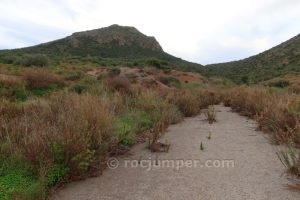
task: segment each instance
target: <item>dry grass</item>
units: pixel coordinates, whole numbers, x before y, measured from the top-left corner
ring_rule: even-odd
[[[288,173],[295,176],[300,177],[300,153],[295,153],[298,151],[291,148],[287,149],[289,150],[282,151],[278,153],[277,154],[280,160],[284,166],[288,169]]]
[[[216,92],[211,92],[204,90],[176,90],[174,91],[169,93],[167,98],[168,98],[170,102],[178,106],[179,110],[187,117],[193,116],[199,114],[201,109],[206,108],[210,105],[218,104],[220,101],[220,96],[217,95]]]
[[[18,155],[25,163],[29,163],[34,169],[39,178],[44,180],[54,167],[63,166],[63,170],[67,169],[67,177],[63,176],[64,180],[72,180],[84,177],[99,169],[103,169],[107,157],[120,148],[120,138],[115,126],[119,119],[125,116],[131,117],[131,113],[144,113],[141,118],[146,122],[146,136],[149,136],[151,151],[168,151],[170,144],[159,142],[159,138],[163,135],[169,125],[180,122],[184,116],[190,116],[198,114],[200,110],[220,101],[220,97],[214,93],[202,90],[163,90],[147,89],[137,84],[130,84],[128,80],[116,75],[107,77],[102,84],[100,80],[90,83],[85,93],[80,94],[64,91],[60,91],[38,98],[16,103],[5,101],[0,101],[0,154],[8,157]],[[29,69],[21,74],[29,89],[34,88],[43,88],[53,84],[59,85],[63,84],[59,76],[41,69],[34,70]],[[136,124],[129,124],[128,127],[134,129]],[[55,179],[53,186],[59,182]],[[139,134],[135,131],[133,137]]]
[[[40,170],[48,168],[54,164],[65,164],[70,170],[70,176],[79,176],[84,174],[95,167],[106,157],[109,150],[109,145],[112,141],[111,128],[114,117],[110,110],[110,106],[99,98],[91,95],[62,94],[53,96],[47,100],[40,100],[29,102],[23,105],[2,102],[0,108],[1,150],[1,154],[6,155],[21,155],[23,159],[39,167]]]
[[[287,169],[287,173],[293,176],[295,176],[296,179],[290,184],[288,184],[289,188],[295,190],[299,190],[300,192],[300,184],[299,179],[296,178],[300,178],[300,154],[298,150],[291,148],[287,149],[287,150],[277,153],[278,157],[282,163]],[[298,151],[298,153],[296,152]]]
[[[155,123],[162,124],[164,124],[159,126],[166,128],[168,125],[173,124],[178,122],[182,120],[182,115],[179,110],[175,105],[171,103],[161,95],[159,93],[152,90],[143,90],[145,91],[140,91],[140,93],[136,94],[136,107],[150,114]]]
[[[297,94],[300,94],[300,83],[296,83],[294,84],[293,84],[288,88],[290,92]]]
[[[132,92],[131,84],[128,78],[119,76],[111,76],[113,77],[108,77],[106,84],[107,88],[111,91],[117,91],[121,93],[127,94],[131,94]]]
[[[27,69],[29,70],[25,70],[22,75],[23,79],[27,82],[28,86],[32,88],[44,88],[54,84],[57,85],[63,85],[63,81],[59,76],[52,73],[48,71],[41,69]]]
[[[0,74],[0,85],[6,87],[12,87],[16,85],[22,85],[24,84],[21,78],[17,76],[8,75]]]
[[[215,106],[208,106],[210,107],[206,110],[205,114],[207,121],[208,119],[209,124],[212,124],[217,121],[216,118],[216,111],[214,107]]]
[[[178,107],[183,114],[187,117],[193,116],[199,113],[200,111],[200,104],[199,106],[200,99],[197,99],[197,96],[195,95],[190,91],[185,90],[187,91],[182,90],[184,91],[179,91],[172,93],[173,94],[169,97],[171,102],[174,102]]]

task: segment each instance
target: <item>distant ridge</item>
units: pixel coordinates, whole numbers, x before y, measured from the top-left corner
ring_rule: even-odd
[[[242,60],[224,63],[214,64],[205,66],[205,70],[207,75],[214,76],[222,76],[230,79],[238,83],[255,83],[273,78],[279,76],[291,73],[300,73],[300,34],[291,39],[262,53]]]

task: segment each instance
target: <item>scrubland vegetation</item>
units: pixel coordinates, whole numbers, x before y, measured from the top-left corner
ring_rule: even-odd
[[[166,78],[157,77],[158,80],[167,84],[176,80],[176,84],[172,84],[164,90],[157,88],[147,88],[138,83],[134,83],[125,76],[120,75],[120,68],[107,68],[108,73],[95,76],[87,75],[85,71],[78,68],[63,68],[58,71],[54,68],[22,68],[4,64],[1,68],[0,139],[0,199],[44,199],[52,188],[66,182],[87,177],[100,172],[105,168],[105,161],[111,155],[119,154],[125,151],[137,142],[144,141],[148,138],[153,141],[159,137],[170,124],[179,123],[184,117],[198,115],[201,109],[220,102],[221,98],[216,92],[201,88],[185,89],[178,86],[181,82],[170,75],[166,76],[172,81],[164,82]]]
[[[169,125],[180,122],[183,118],[199,114],[201,109],[208,108],[205,114],[210,124],[216,121],[216,112],[212,106],[223,101],[225,105],[244,115],[256,119],[261,130],[272,135],[273,141],[277,144],[286,144],[295,149],[300,147],[300,98],[298,94],[292,91],[284,81],[275,84],[267,84],[255,87],[243,86],[235,86],[227,81],[218,79],[209,79],[210,84],[194,81],[189,83],[180,76],[174,76],[173,72],[155,68],[151,69],[133,69],[138,71],[134,77],[122,73],[125,68],[113,67],[102,68],[101,74],[89,75],[88,71],[98,69],[92,65],[85,67],[68,64],[64,67],[52,67],[42,68],[36,67],[24,68],[9,64],[1,66],[0,111],[0,162],[1,166],[0,175],[0,199],[44,199],[52,189],[64,183],[94,175],[102,171],[105,167],[105,161],[111,155],[120,154],[127,151],[135,143],[149,140],[153,151],[161,151],[156,145],[165,145],[155,143]],[[299,176],[299,158],[295,152],[281,152],[280,158],[294,175]],[[145,84],[138,78],[146,76],[152,76],[156,73],[154,77],[163,87],[152,82]],[[194,86],[190,87],[192,82]]]

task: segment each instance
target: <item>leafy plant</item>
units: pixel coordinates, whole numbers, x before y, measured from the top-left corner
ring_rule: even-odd
[[[70,169],[66,166],[62,164],[55,164],[49,169],[46,176],[47,180],[47,184],[49,187],[53,186],[59,182],[63,181],[65,177],[66,177],[69,172]]]

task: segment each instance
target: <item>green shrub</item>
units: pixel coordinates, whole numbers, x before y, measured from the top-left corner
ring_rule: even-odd
[[[147,62],[148,65],[158,68],[161,68],[161,61],[155,58],[150,58],[152,59],[148,59]]]
[[[20,64],[27,67],[31,66],[44,67],[48,65],[49,64],[49,60],[47,56],[42,54],[25,54],[21,59],[21,60]]]
[[[24,199],[33,200],[38,199],[41,197],[45,197],[45,191],[43,186],[41,182],[39,182],[33,172],[33,169],[18,157],[14,156],[12,156],[5,158],[0,158],[0,199],[3,200],[20,199]]]
[[[181,87],[181,83],[179,79],[175,77],[171,76],[167,76],[169,77],[160,77],[159,80],[160,82],[168,86],[173,87],[179,88]]]
[[[287,80],[278,80],[278,81],[270,83],[269,86],[273,87],[284,88],[289,86],[290,84],[291,83]]]
[[[7,84],[3,84],[3,82],[0,82],[0,97],[11,100],[23,101],[27,100],[28,96],[28,94],[23,85],[21,84],[23,83],[15,83]]]
[[[132,117],[127,115],[120,118],[116,121],[115,129],[119,139],[118,138],[119,142],[120,143],[124,145],[129,146],[133,145],[134,141],[135,127],[134,121],[133,121]]]
[[[1,58],[1,62],[5,64],[13,64],[18,58],[18,56],[10,55],[6,55]]]
[[[45,87],[41,88],[31,88],[33,87],[28,88],[28,91],[35,96],[39,96],[37,97],[43,96],[53,91],[57,91],[57,90],[61,89],[61,86],[60,86],[56,84],[52,84]]]
[[[139,64],[139,62],[135,61],[133,62],[133,66],[138,66]]]
[[[142,132],[147,130],[153,127],[154,123],[151,119],[151,118],[150,114],[147,113],[143,111],[136,111],[136,118],[137,130],[138,132]]]
[[[21,101],[26,101],[28,97],[28,93],[27,92],[24,88],[18,87],[17,87],[13,90],[12,95],[16,100]]]
[[[75,92],[79,94],[80,94],[87,90],[89,88],[85,85],[79,84],[74,84],[76,85],[72,85],[69,90],[73,92]]]
[[[70,169],[66,166],[62,164],[55,164],[49,169],[46,176],[47,180],[47,184],[49,187],[53,186],[59,182],[63,181],[64,179],[68,174]]]

